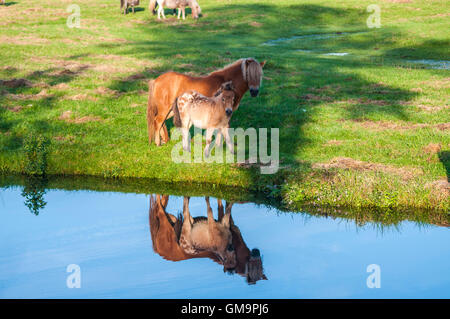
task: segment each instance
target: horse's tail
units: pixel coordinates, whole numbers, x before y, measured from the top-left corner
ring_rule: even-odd
[[[150,11],[154,12],[152,13],[155,14],[156,0],[150,0],[149,5],[149,11]]]
[[[157,112],[157,109],[154,103],[152,103],[154,86],[154,80],[150,80],[149,83],[149,93],[148,97],[147,114],[148,134],[150,144],[152,143],[155,133],[155,116]]]
[[[172,107],[173,115],[173,122],[176,127],[181,127],[181,119],[177,103],[178,99],[177,97],[174,102]]]

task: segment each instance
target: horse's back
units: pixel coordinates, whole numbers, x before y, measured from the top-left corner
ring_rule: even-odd
[[[193,90],[198,92],[206,96],[211,96],[220,87],[221,81],[216,79],[209,76],[204,76],[196,77],[181,73],[173,71],[169,71],[159,76],[155,81],[159,88],[167,90],[168,89],[178,96],[183,93],[187,91]]]

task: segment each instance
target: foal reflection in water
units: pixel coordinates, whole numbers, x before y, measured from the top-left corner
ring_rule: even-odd
[[[244,241],[239,229],[234,223],[231,216],[232,203],[226,203],[225,212],[222,201],[218,198],[218,220],[214,220],[208,197],[205,198],[207,206],[207,217],[191,217],[189,210],[189,198],[185,196],[183,204],[183,213],[176,217],[166,211],[169,195],[156,195],[150,197],[149,219],[153,250],[165,259],[173,261],[179,261],[194,258],[209,258],[224,266],[224,272],[237,273],[245,277],[248,284],[255,284],[259,279],[268,280],[263,273],[262,260],[258,249],[249,250]]]

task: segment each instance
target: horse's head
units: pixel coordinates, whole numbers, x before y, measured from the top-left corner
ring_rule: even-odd
[[[245,268],[245,273],[246,279],[248,284],[254,284],[259,280],[267,280],[267,278],[264,274],[263,271],[262,260],[261,258],[259,249],[255,248],[251,250],[250,256]]]
[[[198,18],[201,13],[201,9],[197,1],[195,0],[189,0],[189,5],[191,8],[192,13],[192,17],[195,19],[199,19]]]
[[[260,86],[262,81],[263,72],[263,68],[266,62],[266,60],[260,63],[256,60],[252,58],[248,58],[243,60],[241,66],[244,79],[246,81],[252,97],[256,97],[258,95]]]

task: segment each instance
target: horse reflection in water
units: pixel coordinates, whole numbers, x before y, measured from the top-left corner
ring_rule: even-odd
[[[189,210],[189,198],[185,197],[183,203],[183,213],[176,216],[167,212],[166,208],[169,200],[169,195],[151,195],[150,199],[149,218],[150,230],[154,251],[167,260],[178,261],[194,258],[209,258],[224,267],[224,272],[237,273],[245,277],[248,284],[254,284],[259,280],[268,280],[263,273],[262,260],[258,249],[249,250],[243,239],[239,228],[234,224],[231,214],[233,203],[226,203],[225,212],[221,199],[217,199],[218,205],[218,219],[214,220],[208,196],[205,198],[207,206],[207,217],[191,217]]]

